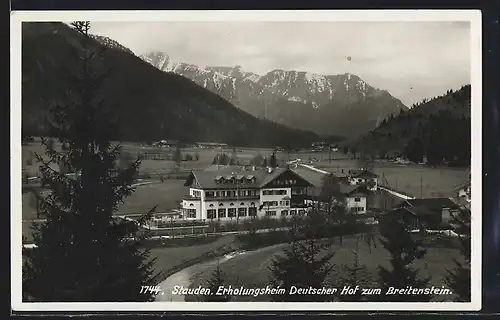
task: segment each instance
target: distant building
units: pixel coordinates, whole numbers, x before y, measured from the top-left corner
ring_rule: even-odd
[[[471,201],[471,182],[470,180],[466,182],[461,184],[454,187],[454,191],[455,191],[457,196],[457,200],[460,202],[470,203]]]
[[[412,229],[419,229],[422,227],[425,229],[434,229],[449,226],[451,219],[460,209],[458,205],[455,202],[448,198],[428,198],[424,199],[415,199],[405,200],[399,203],[395,208],[388,212],[388,215],[395,215],[407,224]]]
[[[312,149],[316,151],[322,151],[329,148],[328,147],[329,145],[325,142],[323,141],[319,141],[321,142],[313,142],[311,145]]]
[[[238,170],[234,168],[226,168],[220,170],[191,172],[184,185],[190,187],[189,195],[183,197],[182,204],[183,215],[186,219],[209,220],[215,219],[222,220],[243,219],[255,216],[267,216],[273,218],[284,216],[306,214],[306,207],[304,195],[307,194],[307,189],[312,184],[293,171],[285,168],[269,168],[261,170]]]
[[[170,140],[161,140],[156,142],[155,143],[154,141],[152,145],[156,147],[173,147],[178,145],[178,141]]]
[[[351,170],[347,175],[349,183],[353,185],[366,185],[367,189],[372,191],[376,191],[378,188],[378,175],[367,170]]]
[[[225,143],[211,142],[197,142],[194,144],[200,148],[225,148],[229,146]]]
[[[364,185],[354,185],[349,183],[347,179],[337,177],[339,180],[339,192],[343,194],[347,210],[353,213],[360,214],[365,214],[367,211],[367,198],[370,193]],[[304,167],[299,166],[292,170],[311,183],[313,186],[308,189],[306,200],[307,204],[314,206],[318,201],[322,202],[326,200],[325,197],[321,196],[321,190],[323,186],[323,179],[327,176],[324,174]]]

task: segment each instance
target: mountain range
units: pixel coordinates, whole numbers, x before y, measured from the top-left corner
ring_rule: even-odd
[[[165,72],[178,74],[190,79],[199,85],[219,95],[241,109],[257,117],[271,120],[292,127],[315,132],[319,134],[337,135],[348,137],[354,137],[372,130],[385,118],[407,108],[401,101],[393,97],[387,91],[374,88],[357,76],[352,74],[330,75],[322,75],[308,72],[298,71],[273,70],[262,76],[255,73],[242,71],[241,66],[228,67],[224,66],[201,67],[191,64],[173,61],[165,52],[150,52],[139,56],[145,61]]]
[[[287,127],[268,120],[259,119],[233,105],[227,100],[183,76],[161,71],[138,57],[117,42],[104,37],[94,36],[88,49],[97,52],[104,50],[94,67],[98,73],[110,72],[103,82],[99,97],[115,116],[120,127],[116,138],[125,141],[149,141],[163,139],[186,141],[210,141],[225,142],[233,145],[246,146],[273,147],[278,145],[309,146],[311,142],[319,139],[317,134]],[[24,134],[35,135],[46,134],[45,123],[51,105],[55,103],[71,103],[78,89],[70,80],[79,67],[79,54],[82,50],[82,35],[63,23],[41,22],[23,23],[22,36],[22,128]]]

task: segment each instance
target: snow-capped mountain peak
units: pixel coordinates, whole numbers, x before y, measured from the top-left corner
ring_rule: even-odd
[[[352,106],[367,108],[368,118],[363,122],[379,121],[392,113],[399,112],[399,108],[405,108],[403,104],[385,91],[373,87],[355,75],[348,73],[336,75],[324,75],[316,73],[302,71],[275,69],[261,76],[251,72],[244,71],[241,66],[209,66],[204,68],[181,62],[175,62],[169,58],[167,54],[160,52],[152,52],[141,56],[141,58],[161,70],[178,74],[190,79],[199,85],[219,95],[243,110],[258,117],[265,117],[283,124],[298,127],[292,123],[303,122],[302,118],[310,116],[318,112],[327,113],[344,106],[350,111]],[[291,105],[298,118],[294,120],[287,120]],[[379,102],[373,103],[374,99],[380,99],[384,101],[381,106]],[[298,125],[299,128],[309,130],[315,129]]]

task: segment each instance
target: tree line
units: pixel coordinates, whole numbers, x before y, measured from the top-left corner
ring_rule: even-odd
[[[275,168],[278,166],[278,162],[275,151],[268,157],[263,157],[261,153],[256,154],[253,158],[247,161],[240,161],[238,158],[236,149],[233,149],[231,154],[222,153],[218,153],[214,158],[211,165],[249,165],[259,167],[270,167]]]
[[[458,118],[451,116],[450,112],[442,111],[434,115],[431,115],[425,125],[419,124],[420,134],[410,140],[404,148],[404,153],[408,159],[414,162],[421,162],[426,156],[428,165],[438,165],[444,163],[454,166],[468,166],[471,162],[471,120],[467,117],[462,117]]]

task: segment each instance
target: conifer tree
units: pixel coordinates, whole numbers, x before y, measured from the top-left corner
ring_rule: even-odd
[[[158,284],[152,269],[154,260],[149,258],[149,251],[141,249],[139,240],[145,237],[138,233],[138,224],[112,218],[119,203],[133,192],[132,179],[140,164],[139,159],[126,169],[116,169],[114,164],[119,154],[120,145],[112,145],[117,128],[106,108],[105,102],[98,99],[99,91],[107,73],[99,74],[94,66],[100,62],[103,53],[92,47],[89,32],[90,22],[74,22],[72,25],[82,43],[73,49],[74,58],[78,63],[78,70],[68,69],[68,100],[54,106],[51,111],[50,136],[58,138],[63,147],[62,152],[54,149],[51,142],[43,140],[49,161],[36,154],[42,177],[42,185],[47,185],[51,190],[50,194],[42,199],[42,209],[47,221],[34,227],[33,237],[36,248],[24,252],[26,259],[23,269],[23,299],[30,301],[53,302],[96,302],[115,301],[119,302],[150,301],[154,299],[152,293],[141,293],[141,286]],[[67,176],[50,167],[60,162],[79,175]],[[140,218],[139,224],[150,218],[152,211]]]
[[[232,300],[231,296],[226,294],[218,295],[216,294],[219,288],[220,287],[224,287],[226,284],[224,280],[225,275],[222,271],[220,267],[219,262],[216,267],[212,273],[211,277],[205,285],[205,289],[206,288],[210,289],[211,295],[203,295],[203,301],[208,302],[227,302]]]
[[[353,260],[351,264],[348,264],[343,267],[345,274],[344,276],[340,278],[339,284],[342,286],[349,286],[354,289],[357,286],[363,287],[364,278],[367,276],[368,272],[366,266],[360,264],[359,257],[359,238],[356,242],[356,247],[353,251]],[[354,302],[363,301],[365,297],[361,294],[361,290],[357,290],[355,294],[351,295],[339,295],[338,298],[341,301],[350,302]]]
[[[268,163],[267,160],[268,159],[264,157],[262,163],[262,167],[267,167]]]
[[[277,161],[275,153],[273,152],[271,156],[270,157],[270,167],[275,168],[277,167]]]
[[[417,289],[422,289],[427,287],[429,282],[429,278],[423,279],[418,277],[418,271],[413,269],[411,266],[415,261],[424,257],[426,250],[421,247],[421,241],[415,240],[412,236],[405,224],[394,217],[386,217],[380,226],[380,230],[382,237],[380,240],[383,246],[390,253],[390,269],[379,265],[379,276],[380,280],[379,287],[382,291],[382,295],[378,297],[384,301],[399,302],[423,302],[430,301],[431,296],[422,294],[418,295],[407,294],[385,295],[390,287],[399,288],[404,288],[411,287]]]
[[[455,266],[454,270],[447,270],[449,274],[445,281],[447,285],[452,291],[453,293],[457,295],[456,300],[458,302],[471,302],[471,268],[470,264],[471,250],[470,223],[471,219],[470,210],[464,209],[458,214],[453,217],[454,225],[454,230],[458,235],[460,243],[460,250],[463,257],[463,261],[454,260]]]
[[[340,227],[340,231],[338,235],[341,246],[343,243],[343,232],[346,222],[350,220],[351,216],[346,207],[345,198],[344,194],[341,193],[341,183],[335,175],[330,174],[323,177],[320,192],[320,198],[318,202],[318,213],[320,213],[326,209],[326,213],[325,217],[330,222],[326,225],[333,226],[333,222],[338,223]]]
[[[272,295],[273,301],[278,302],[307,301],[311,302],[332,301],[333,298],[325,295],[299,295],[301,294],[290,295],[289,293],[292,286],[299,288],[306,289],[310,287],[315,288],[320,288],[325,285],[327,276],[332,272],[334,266],[329,262],[335,253],[328,250],[331,246],[330,242],[318,238],[324,235],[326,229],[323,217],[319,214],[310,211],[310,214],[302,219],[294,217],[289,232],[290,240],[287,248],[283,250],[283,255],[276,255],[273,260],[270,268],[271,274],[270,282],[275,287],[285,288],[285,295]]]
[[[173,160],[175,163],[178,169],[180,168],[182,159],[182,155],[180,145],[180,143],[177,143],[176,148],[173,155]]]

